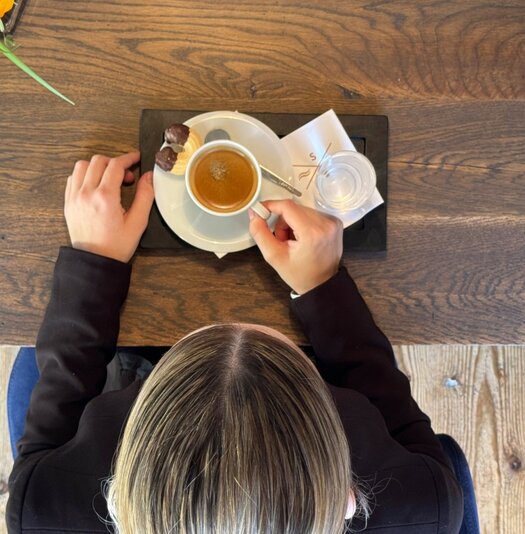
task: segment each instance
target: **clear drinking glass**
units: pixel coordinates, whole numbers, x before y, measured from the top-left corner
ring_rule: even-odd
[[[319,167],[315,182],[314,196],[317,204],[323,209],[335,212],[344,212],[361,207],[372,195],[376,186],[376,175],[375,170],[368,158],[356,151],[340,151],[325,157]]]

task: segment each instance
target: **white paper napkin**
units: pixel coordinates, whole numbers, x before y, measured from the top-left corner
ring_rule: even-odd
[[[288,135],[281,140],[291,158],[294,170],[294,186],[302,192],[302,197],[295,197],[297,203],[323,211],[315,204],[313,193],[315,176],[321,161],[327,156],[341,150],[356,150],[349,137],[334,111],[331,109]],[[373,209],[384,202],[377,188],[370,199],[361,207],[339,215],[345,228],[356,222]]]

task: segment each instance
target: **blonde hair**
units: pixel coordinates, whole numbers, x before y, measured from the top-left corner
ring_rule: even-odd
[[[349,493],[356,489],[352,481],[348,443],[329,390],[311,362],[291,345],[266,333],[239,325],[216,325],[184,337],[166,353],[145,382],[129,415],[117,453],[113,475],[107,485],[108,511],[118,534],[333,534],[342,532]]]

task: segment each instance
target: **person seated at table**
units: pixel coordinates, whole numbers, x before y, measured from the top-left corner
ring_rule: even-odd
[[[291,307],[313,347],[315,362],[282,333],[267,327],[243,323],[213,324],[185,335],[161,358],[147,378],[128,379],[120,388],[107,387],[107,369],[115,354],[119,328],[119,312],[127,295],[131,270],[130,262],[145,228],[154,197],[151,172],[140,178],[133,204],[126,213],[121,207],[120,186],[133,178],[128,168],[139,160],[138,152],[111,159],[100,156],[76,163],[65,190],[65,215],[72,246],[61,249],[55,268],[51,298],[35,345],[40,376],[33,392],[10,481],[7,519],[9,532],[116,532],[120,534],[232,533],[333,534],[348,529],[390,533],[458,533],[463,513],[461,489],[428,419],[411,396],[408,379],[397,369],[392,347],[375,323],[347,270],[341,267],[342,225],[335,219],[288,201],[267,201],[267,208],[280,216],[273,234],[265,221],[251,212],[250,231],[263,256],[292,290]]]

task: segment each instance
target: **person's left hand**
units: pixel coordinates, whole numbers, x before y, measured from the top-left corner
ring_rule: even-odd
[[[154,196],[151,171],[146,173],[138,181],[135,197],[129,210],[125,211],[122,206],[120,189],[123,182],[132,183],[134,178],[129,168],[140,160],[140,152],[133,152],[114,158],[98,155],[93,156],[91,161],[76,161],[72,175],[67,178],[64,213],[71,241],[74,248],[94,253],[124,262],[128,262],[134,254],[140,238],[146,227]]]

